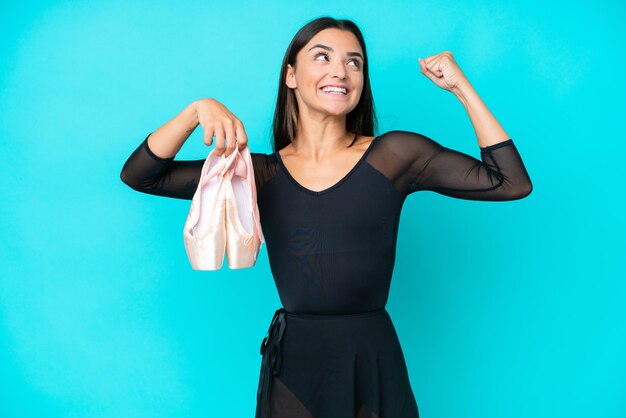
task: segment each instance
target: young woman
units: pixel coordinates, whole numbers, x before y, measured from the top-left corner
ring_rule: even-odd
[[[376,135],[374,105],[369,81],[367,52],[361,32],[353,22],[325,17],[308,22],[293,38],[283,60],[274,119],[274,153],[252,153],[259,211],[272,272],[283,307],[276,311],[261,346],[262,362],[257,398],[256,417],[289,418],[415,418],[420,416],[395,328],[385,308],[393,270],[400,212],[406,196],[419,190],[429,190],[454,198],[489,201],[518,200],[530,194],[533,186],[515,145],[480,99],[448,51],[418,61],[423,74],[440,87],[455,94],[465,106],[478,137],[481,160],[445,147],[421,134],[398,130]],[[204,160],[178,161],[172,159],[199,123],[203,127],[205,144],[211,145],[215,136],[216,148],[227,155],[248,145],[242,122],[214,98],[195,101],[169,122],[150,134],[130,156],[120,175],[126,184],[141,192],[191,200],[196,189]]]

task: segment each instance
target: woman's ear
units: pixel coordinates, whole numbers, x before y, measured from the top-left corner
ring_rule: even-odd
[[[288,63],[287,70],[286,78],[285,82],[288,87],[293,89],[297,87],[295,79],[295,73],[294,75],[293,67],[289,64]]]

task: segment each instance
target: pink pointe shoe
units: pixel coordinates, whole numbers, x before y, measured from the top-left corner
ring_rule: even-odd
[[[229,167],[227,176],[230,180],[226,182],[226,253],[229,268],[234,269],[250,268],[254,266],[262,243],[265,242],[260,222],[260,218],[256,195],[256,189],[251,155],[247,145],[240,152],[236,146],[234,153],[236,157]]]
[[[183,232],[185,248],[193,270],[218,270],[222,267],[226,242],[226,202],[225,198],[228,169],[234,159],[234,153],[227,157],[218,155],[214,148],[209,154],[202,168],[201,175],[197,189],[192,199],[191,207],[184,226]]]

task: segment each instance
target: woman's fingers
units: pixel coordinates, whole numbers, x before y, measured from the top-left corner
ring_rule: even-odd
[[[234,125],[231,119],[225,119],[223,122],[223,127],[225,134],[226,142],[225,147],[225,156],[229,156],[234,150],[235,146],[235,132]]]
[[[432,70],[428,68],[428,64],[423,61],[422,59],[422,63],[424,63],[422,67],[422,73],[428,78],[432,81],[436,83],[438,82],[438,78]],[[432,67],[432,62],[431,65]]]
[[[221,124],[216,124],[213,136],[215,137],[215,146],[216,152],[218,155],[222,155],[224,153],[225,149],[225,139],[224,130]]]
[[[213,144],[213,138],[215,138],[215,143],[216,153],[227,157],[234,151],[236,146],[241,151],[247,144],[247,137],[242,122],[222,104],[212,98],[198,100],[196,108],[198,119],[204,130],[204,143],[209,146]]]
[[[214,130],[213,126],[209,124],[210,125],[203,125],[202,127],[204,131],[204,142],[207,146],[211,146],[213,142]]]
[[[439,87],[446,90],[451,91],[459,86],[466,79],[450,51],[447,50],[443,52],[420,60],[421,72],[435,84]]]
[[[235,125],[236,131],[236,137],[237,143],[239,150],[242,150],[246,145],[247,147],[247,136],[244,129],[243,124],[238,120]]]

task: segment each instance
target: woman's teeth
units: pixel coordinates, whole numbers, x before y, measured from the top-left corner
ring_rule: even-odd
[[[321,89],[324,93],[333,94],[346,95],[347,93],[345,89],[339,88],[323,88]]]

